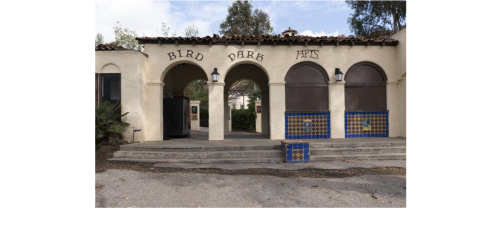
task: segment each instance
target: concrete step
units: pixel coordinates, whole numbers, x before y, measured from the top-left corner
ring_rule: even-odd
[[[310,157],[310,161],[312,162],[323,161],[329,161],[350,160],[406,160],[406,153],[386,153],[382,154],[373,154],[351,155],[311,155]]]
[[[231,158],[209,159],[156,159],[148,158],[150,159],[132,158],[111,158],[107,160],[114,161],[137,162],[142,163],[181,163],[204,164],[216,164],[239,163],[281,163],[285,160],[281,157],[276,157],[272,158]]]
[[[400,141],[396,142],[367,142],[339,143],[312,143],[310,144],[310,148],[316,148],[314,149],[325,148],[350,148],[371,147],[406,147],[406,142],[404,141]]]
[[[406,147],[362,147],[358,148],[312,148],[310,149],[311,155],[351,155],[362,154],[360,155],[367,154],[373,154],[396,153],[406,153]]]
[[[133,145],[124,145],[120,146],[120,151],[146,151],[177,152],[199,152],[222,151],[245,151],[252,150],[256,151],[261,150],[280,150],[281,146],[279,145],[250,146],[203,146],[205,147],[196,146],[178,147],[162,145],[137,145],[131,144]]]
[[[201,152],[174,152],[152,151],[118,151],[113,154],[113,158],[136,158],[159,159],[211,159],[234,158],[274,158],[281,157],[281,150],[247,150],[245,151],[223,151]]]

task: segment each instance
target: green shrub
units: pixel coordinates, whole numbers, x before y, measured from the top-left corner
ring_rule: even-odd
[[[199,110],[200,120],[200,126],[203,127],[208,127],[209,123],[209,114],[208,109],[201,109]]]
[[[108,102],[103,102],[100,106],[96,106],[95,111],[95,122],[96,120],[95,128],[95,132],[96,144],[103,142],[107,143],[110,145],[118,145],[123,143],[123,134],[129,125],[130,124],[122,121],[121,122],[121,118],[128,114],[128,112],[121,115],[117,112],[120,107],[118,103],[114,105]]]
[[[253,107],[250,109],[235,109],[231,110],[231,118],[232,130],[237,131],[239,131],[256,132],[255,123],[256,118],[256,114],[254,109]]]

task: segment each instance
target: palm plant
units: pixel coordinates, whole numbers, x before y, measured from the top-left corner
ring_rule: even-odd
[[[118,145],[123,143],[123,134],[129,125],[129,123],[120,120],[121,118],[128,114],[128,112],[121,115],[116,111],[120,108],[119,102],[113,105],[109,102],[103,102],[100,106],[96,106],[95,113],[95,119],[96,123],[95,128],[95,132],[96,144],[103,142],[106,142],[110,145]]]

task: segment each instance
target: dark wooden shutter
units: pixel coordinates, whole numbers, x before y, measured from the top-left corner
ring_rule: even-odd
[[[285,83],[286,103],[286,112],[325,112],[329,110],[328,91],[328,76],[322,68],[314,63],[304,62],[305,63],[300,63],[292,67],[288,72],[285,78],[286,84]]]
[[[353,65],[346,74],[345,81],[346,81],[345,88],[345,103],[346,111],[351,112],[364,112],[387,111],[386,83],[387,77],[381,68],[373,63],[367,62],[363,62]]]

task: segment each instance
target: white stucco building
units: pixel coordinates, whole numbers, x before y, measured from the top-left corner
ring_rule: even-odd
[[[390,38],[366,39],[351,37],[314,37],[285,35],[281,36],[251,36],[182,38],[142,37],[137,38],[140,44],[144,44],[144,51],[128,50],[109,44],[97,46],[95,51],[96,105],[106,100],[122,102],[121,112],[129,112],[125,119],[131,124],[125,135],[126,140],[132,140],[132,129],[141,129],[134,138],[142,142],[163,140],[164,124],[163,98],[182,96],[186,86],[196,80],[208,80],[209,100],[209,140],[223,140],[228,131],[228,90],[237,80],[246,79],[254,81],[261,91],[261,128],[263,134],[269,134],[271,139],[349,138],[364,137],[393,137],[406,136],[406,28]],[[216,67],[219,74],[218,82],[214,82],[211,75]],[[338,71],[343,72],[342,80],[336,81]]]

